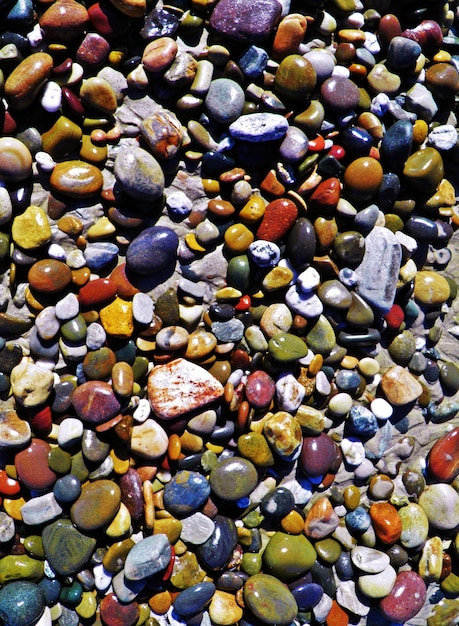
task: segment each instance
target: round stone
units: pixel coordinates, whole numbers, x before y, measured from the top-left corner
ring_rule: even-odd
[[[211,487],[205,476],[194,471],[182,470],[177,473],[166,485],[164,491],[164,504],[166,508],[172,515],[181,516],[189,515],[204,505],[210,495]]]
[[[126,263],[128,269],[137,274],[145,275],[157,273],[171,273],[175,267],[176,257],[178,245],[178,238],[176,233],[170,228],[161,226],[153,226],[142,231],[129,245],[126,254]]]
[[[244,104],[245,97],[244,92],[240,85],[231,79],[225,78],[219,78],[211,82],[205,101],[205,105],[209,116],[216,122],[222,124],[230,124],[240,117]]]
[[[274,577],[268,574],[256,574],[248,579],[244,586],[244,599],[246,604],[252,613],[265,624],[284,626],[291,624],[298,611],[298,607],[294,597],[287,587]]]
[[[41,492],[51,488],[54,484],[57,478],[56,474],[48,467],[48,456],[51,449],[48,443],[41,439],[33,438],[27,448],[16,454],[15,459],[15,465],[19,480],[29,489]]]
[[[427,462],[428,471],[432,475],[434,479],[440,482],[451,483],[459,473],[459,426],[443,435],[435,442],[428,455]]]
[[[421,494],[419,498],[419,504],[424,511],[432,527],[441,530],[449,530],[455,528],[459,523],[459,496],[456,490],[448,484],[442,483],[438,483],[427,486]]]
[[[173,603],[174,609],[179,615],[186,617],[194,615],[202,611],[209,603],[216,590],[214,583],[210,582],[203,582],[194,585],[183,591],[178,594]]]
[[[360,94],[359,90],[353,81],[348,78],[341,76],[332,76],[324,81],[321,87],[321,96],[326,107],[340,114],[344,114],[349,112],[356,108],[360,99]]]
[[[100,192],[103,184],[103,178],[100,169],[93,165],[79,160],[69,160],[56,164],[53,170],[50,179],[50,184],[55,192],[69,198],[81,199],[90,197]]]
[[[88,484],[83,489],[80,496],[72,506],[70,511],[72,521],[80,530],[92,532],[108,526],[115,516],[118,511],[121,501],[121,492],[119,486],[111,480],[101,479]]]
[[[305,342],[297,336],[290,333],[278,333],[268,341],[268,348],[269,352],[274,359],[280,363],[289,363],[305,357],[308,351],[308,348]]]
[[[370,506],[369,512],[376,535],[381,542],[385,544],[393,544],[399,539],[402,531],[402,522],[399,514],[396,508],[388,502],[377,502]]]
[[[251,461],[256,467],[269,467],[274,465],[274,457],[265,437],[260,433],[252,432],[239,436],[237,443],[238,449],[238,453],[243,457]]]
[[[124,147],[116,156],[114,167],[114,173],[117,181],[125,193],[136,200],[147,202],[152,202],[159,199],[164,194],[165,181],[163,172],[160,166],[154,157],[145,150],[139,147],[128,148]]]
[[[111,385],[105,382],[96,380],[86,382],[79,386],[75,391],[72,398],[73,406],[77,414],[83,421],[95,424],[99,424],[107,421],[115,416],[119,412],[121,405],[115,396]]]
[[[212,491],[215,495],[223,500],[235,501],[250,494],[256,486],[258,482],[258,475],[255,466],[247,459],[237,457],[221,460],[210,474],[210,486]]]
[[[29,177],[32,170],[32,156],[26,145],[21,141],[12,137],[0,137],[0,178],[7,181],[21,181]]]
[[[426,596],[426,585],[421,576],[414,571],[402,571],[398,573],[394,586],[388,595],[382,599],[379,605],[379,610],[385,619],[395,623],[405,623],[412,619],[420,611],[424,604]]]
[[[450,286],[447,280],[438,273],[430,270],[424,270],[417,272],[414,282],[414,296],[417,302],[423,305],[432,306],[440,305],[447,301],[450,296]]]
[[[345,188],[353,199],[361,201],[366,201],[375,195],[381,184],[383,179],[383,170],[381,164],[375,158],[367,156],[358,158],[347,167],[344,174],[344,180]]]
[[[256,409],[261,409],[267,407],[273,399],[275,392],[275,384],[272,378],[267,373],[262,370],[257,370],[248,376],[245,388],[245,393],[247,401]]]
[[[4,623],[13,626],[29,626],[37,622],[43,613],[45,606],[45,597],[41,589],[35,582],[27,581],[12,581],[0,590],[0,617]]]
[[[307,538],[303,535],[291,535],[281,532],[276,532],[270,539],[263,554],[263,568],[266,573],[270,574],[283,581],[297,578],[311,569],[316,559],[316,552],[313,546]]]
[[[58,478],[53,488],[53,493],[57,501],[64,503],[73,503],[79,496],[81,492],[81,484],[77,477],[71,474],[66,475]]]
[[[299,461],[301,468],[306,475],[314,478],[323,476],[328,470],[336,458],[337,448],[333,440],[324,432],[319,435],[314,437],[308,436],[304,437],[302,446],[301,455]]]
[[[294,101],[302,100],[308,96],[314,89],[317,81],[317,76],[314,67],[310,61],[304,57],[298,54],[293,54],[284,58],[279,65],[276,71],[274,81],[274,88],[281,96]]]
[[[33,264],[28,273],[28,282],[32,288],[39,292],[52,294],[60,291],[69,285],[72,279],[72,274],[70,269],[64,262],[53,259],[42,259]]]

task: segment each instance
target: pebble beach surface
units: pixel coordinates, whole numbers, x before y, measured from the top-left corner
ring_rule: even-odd
[[[343,0],[173,0],[169,5],[141,0],[57,1],[0,0],[0,622],[6,626],[394,626],[455,626],[459,619],[459,307],[457,296],[459,269],[459,156],[457,106],[459,90],[459,8],[455,0],[446,3]]]

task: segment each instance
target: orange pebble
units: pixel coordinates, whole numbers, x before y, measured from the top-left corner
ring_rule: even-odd
[[[327,616],[326,621],[325,619],[326,626],[347,626],[349,623],[349,617],[345,611],[341,608],[335,600],[333,600],[331,609]]]
[[[181,450],[181,442],[180,437],[176,434],[172,434],[169,438],[167,454],[170,461],[174,462],[178,460],[180,456]]]
[[[284,17],[279,24],[274,39],[272,47],[272,55],[275,60],[280,60],[291,54],[296,53],[300,44],[304,37],[307,27],[307,23],[306,19],[303,15],[293,13]]]
[[[172,601],[170,592],[166,590],[162,592],[157,593],[148,600],[148,604],[151,610],[155,613],[162,615],[166,613],[169,609]]]
[[[394,544],[400,537],[402,529],[402,522],[397,510],[394,506],[387,502],[377,502],[370,506],[369,512],[376,535],[379,540],[386,544]]]
[[[282,519],[280,523],[283,530],[287,533],[297,535],[302,533],[304,526],[304,521],[302,516],[298,511],[292,510],[284,517]]]
[[[277,197],[282,197],[286,191],[285,187],[278,179],[275,170],[270,170],[260,184],[260,189],[270,195]]]

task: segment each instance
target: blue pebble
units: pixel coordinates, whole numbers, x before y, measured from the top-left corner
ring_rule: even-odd
[[[414,67],[418,58],[422,51],[421,46],[415,41],[402,36],[396,36],[392,38],[387,51],[387,60],[388,64],[397,69]]]
[[[114,244],[109,242],[97,242],[95,243],[91,243],[87,245],[84,251],[84,255],[87,265],[92,272],[99,273],[102,269],[106,268],[116,261],[119,251],[118,247]]]
[[[295,502],[293,495],[290,490],[284,487],[280,486],[267,493],[262,499],[260,503],[260,511],[265,517],[274,518],[281,518],[286,516],[293,509]]]
[[[34,18],[34,5],[32,0],[17,0],[17,2],[12,6],[7,15],[6,18],[9,27],[20,27],[22,29],[33,24]]]
[[[373,145],[373,139],[371,135],[362,128],[354,126],[350,126],[342,131],[340,140],[343,147],[346,151],[347,156],[354,158],[362,157],[368,155]]]
[[[372,230],[376,223],[379,216],[379,206],[373,204],[358,212],[354,219],[354,225],[355,229],[364,234],[368,233]]]
[[[221,343],[234,342],[238,342],[243,338],[245,329],[242,321],[235,318],[224,322],[213,322],[211,326],[212,333],[214,334]]]
[[[201,582],[190,587],[179,593],[176,597],[173,603],[174,610],[181,616],[187,617],[195,614],[203,610],[210,601],[214,594],[216,589],[215,585],[211,582]]]
[[[368,409],[362,406],[354,405],[349,412],[348,423],[353,433],[358,436],[367,438],[373,436],[378,430],[378,424],[376,416]]]
[[[349,552],[345,552],[343,551],[338,558],[335,564],[335,569],[337,574],[340,579],[344,581],[353,579],[355,573],[350,554]]]
[[[47,340],[42,339],[38,334],[36,326],[35,326],[30,330],[29,345],[31,353],[38,359],[40,358],[56,362],[59,355],[59,347],[57,339]]]
[[[81,483],[75,475],[69,474],[58,479],[54,485],[53,492],[57,501],[64,503],[71,503],[77,500],[81,492]]]
[[[62,587],[62,584],[56,579],[43,578],[38,584],[45,597],[46,604],[50,606],[54,605],[58,601]]]
[[[217,515],[214,520],[215,526],[213,533],[205,542],[197,547],[196,552],[199,561],[204,568],[216,571],[223,569],[229,562],[233,556],[233,552],[238,542],[238,538],[236,526],[232,519],[221,515]]]
[[[246,77],[252,79],[261,76],[267,65],[269,57],[266,51],[262,48],[252,45],[241,56],[238,63],[239,67]]]
[[[378,203],[382,211],[385,212],[392,208],[399,195],[401,187],[399,176],[393,172],[386,172],[383,176],[382,182],[378,190]]]
[[[371,519],[369,513],[365,509],[361,507],[357,507],[354,511],[347,513],[345,517],[345,521],[348,529],[351,534],[354,532],[358,533],[362,533],[366,531],[369,527],[371,523]]]
[[[178,244],[179,243],[177,234],[171,229],[167,227],[158,226],[154,226],[144,230],[129,244],[126,254],[126,263],[129,270],[137,274],[146,275],[157,273],[172,272],[175,268]]]
[[[407,159],[411,152],[412,141],[413,137],[413,124],[408,120],[401,119],[391,125],[386,132],[382,140],[380,150],[381,162],[389,172],[398,172],[402,170]]]
[[[45,605],[45,597],[41,589],[36,583],[27,581],[13,581],[3,587],[0,591],[0,619],[3,624],[10,626],[28,626],[38,620],[44,611]]]
[[[361,378],[357,371],[349,370],[343,370],[345,369],[339,371],[336,375],[335,380],[336,385],[340,392],[344,392],[348,393],[352,395],[357,389],[361,383]]]
[[[174,515],[183,516],[189,515],[199,509],[207,500],[210,494],[211,489],[208,481],[205,476],[197,472],[191,471],[183,470],[178,472],[164,488],[164,504],[166,509]]]
[[[312,582],[299,585],[292,590],[292,594],[297,602],[299,610],[304,611],[308,611],[318,604],[322,598],[324,593],[323,588],[317,583]]]

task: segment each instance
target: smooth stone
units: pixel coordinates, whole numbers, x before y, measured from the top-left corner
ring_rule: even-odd
[[[230,124],[239,118],[242,112],[244,101],[244,91],[238,83],[228,78],[219,78],[211,82],[205,101],[206,110],[210,117],[216,122],[222,124]]]
[[[325,315],[319,315],[319,317],[308,332],[306,336],[307,345],[315,354],[328,355],[336,344],[336,340],[335,333],[332,326]]]
[[[161,425],[152,419],[148,418],[143,423],[134,425],[132,429],[130,444],[131,451],[135,454],[146,459],[158,459],[164,455],[168,448],[168,438],[167,434]],[[150,408],[147,407],[146,415],[150,415]]]
[[[100,310],[100,322],[106,334],[115,338],[126,340],[130,339],[133,335],[134,329],[133,308],[132,301],[121,299],[123,298],[115,298],[112,302]]]
[[[61,576],[71,576],[76,574],[90,559],[96,547],[96,539],[85,535],[79,532],[73,525],[70,520],[64,519],[60,519],[45,527],[42,534],[43,546],[45,551],[46,557],[54,571]]]
[[[339,114],[344,114],[348,113],[357,107],[360,99],[360,94],[358,88],[354,82],[348,78],[341,76],[332,76],[323,82],[320,90],[324,105],[333,111]]]
[[[242,0],[224,0],[223,3],[216,6],[212,13],[210,20],[210,27],[218,34],[226,37],[231,40],[255,43],[268,39],[272,33],[281,13],[282,8],[278,3],[273,0],[255,0],[249,8]]]
[[[295,222],[288,234],[287,241],[286,251],[289,259],[295,268],[301,270],[307,266],[312,260],[314,256],[316,247],[316,236],[313,225],[307,217],[299,217]]]
[[[394,234],[386,228],[376,226],[367,237],[365,243],[365,252],[362,262],[356,269],[358,279],[357,292],[363,299],[367,301],[379,312],[386,313],[390,310],[394,302],[399,271],[402,258],[402,252],[400,244]]]
[[[383,170],[381,164],[377,160],[370,156],[364,156],[356,159],[347,167],[344,173],[344,181],[345,189],[352,199],[360,201],[366,201],[371,199],[377,192],[383,180]]]
[[[213,322],[210,329],[220,343],[239,342],[243,337],[245,328],[242,321],[238,319],[232,319],[224,322]]]
[[[295,223],[298,216],[298,210],[293,201],[286,198],[279,198],[269,203],[266,208],[261,222],[256,232],[256,236],[260,239],[272,242],[275,242],[284,237]]]
[[[42,134],[42,144],[43,150],[47,153],[54,159],[62,159],[70,154],[79,150],[82,138],[82,130],[78,125],[68,118],[64,116],[60,116],[48,130]]]
[[[348,309],[350,306],[352,301],[351,294],[341,282],[337,280],[329,280],[322,283],[317,292],[318,297],[320,298],[325,306],[329,306],[340,309]]]
[[[218,571],[224,568],[229,562],[233,555],[233,551],[237,544],[238,538],[236,527],[234,521],[226,516],[218,515],[214,518],[215,526],[214,531],[208,540],[196,548],[196,554],[201,564],[207,569],[214,571]]]
[[[18,415],[15,411],[8,411],[0,412],[0,445],[4,448],[21,448],[25,445],[28,444],[31,438],[31,429],[29,423],[25,420],[20,419]]]
[[[12,581],[0,590],[0,617],[4,623],[13,626],[30,626],[38,621],[45,609],[45,597],[41,589],[35,582],[27,581]]]
[[[178,47],[175,39],[166,36],[166,37],[155,38],[154,40],[147,44],[142,55],[142,64],[147,71],[153,73],[162,72],[168,68],[176,57],[178,51]]]
[[[441,530],[449,530],[455,528],[459,523],[459,495],[449,484],[441,483],[428,485],[421,494],[418,501],[420,506],[424,511],[427,516],[429,523],[433,528]]]
[[[31,105],[51,73],[53,65],[53,60],[52,56],[44,52],[35,52],[28,56],[17,65],[7,78],[4,86],[5,96],[10,106],[13,110],[23,111]]]
[[[78,416],[85,422],[95,424],[99,424],[107,421],[115,416],[119,412],[121,405],[115,396],[111,385],[102,381],[89,381],[83,383],[75,390],[72,400],[73,406]]]
[[[447,483],[451,483],[459,473],[459,426],[446,432],[435,442],[430,451],[427,458],[427,466],[429,474],[437,481]]]
[[[286,134],[289,127],[284,117],[278,114],[268,113],[253,113],[242,116],[232,122],[229,127],[230,134],[233,138],[251,143],[257,143],[261,142],[272,141],[283,138]]]
[[[371,574],[381,573],[390,563],[390,559],[387,554],[379,550],[365,546],[356,546],[351,551],[351,559],[353,564],[362,571]]]
[[[302,100],[306,97],[314,90],[317,80],[316,72],[312,63],[306,58],[298,54],[292,54],[284,58],[279,65],[276,71],[274,79],[274,89],[283,97],[293,101]]]
[[[77,316],[69,320],[61,325],[61,333],[63,338],[68,341],[77,343],[85,339],[87,330],[87,326],[83,316],[78,314]]]
[[[441,181],[444,175],[444,166],[441,154],[434,147],[428,147],[411,154],[406,161],[403,170],[403,175],[411,185],[415,186],[419,191],[426,192],[433,191]]]
[[[315,478],[326,474],[336,457],[337,450],[336,445],[330,437],[325,432],[317,436],[307,436],[303,438],[302,448],[299,461],[301,468],[306,475]]]
[[[384,570],[377,574],[367,574],[359,577],[357,584],[359,591],[369,598],[385,598],[392,590],[396,581],[397,574],[394,568],[390,565]]]
[[[290,163],[296,163],[302,160],[307,153],[309,142],[307,135],[299,128],[294,126],[289,126],[282,142],[279,148],[279,153],[283,161]]]
[[[402,522],[399,514],[396,508],[388,502],[376,502],[371,505],[369,511],[374,530],[378,539],[385,544],[393,544],[400,538],[402,530]]]
[[[319,497],[312,505],[306,516],[304,530],[306,536],[315,540],[319,540],[323,539],[335,531],[339,524],[339,520],[338,516],[334,510],[332,505],[327,497]],[[320,549],[316,546],[316,550],[320,553]]]
[[[278,333],[268,341],[268,349],[271,356],[280,363],[289,363],[302,358],[307,355],[308,348],[305,342],[300,338],[290,333]]]
[[[257,370],[248,376],[245,387],[245,392],[247,400],[251,405],[257,409],[265,408],[269,405],[275,394],[275,384],[272,378],[265,372],[261,370]]]
[[[316,559],[316,552],[313,546],[305,536],[301,535],[290,535],[277,531],[270,539],[263,553],[263,564],[265,572],[281,580],[290,580],[298,577],[309,571],[313,565]]]
[[[175,232],[171,229],[167,227],[157,226],[153,226],[142,231],[129,245],[126,254],[126,262],[128,270],[141,275],[148,275],[152,273],[165,273],[174,270],[178,245],[178,238]]]
[[[274,452],[282,458],[289,461],[295,459],[299,456],[301,449],[301,427],[298,421],[285,411],[279,411],[269,416],[264,422],[263,427],[263,433]]]
[[[417,272],[414,282],[414,296],[417,302],[423,305],[430,306],[436,306],[442,304],[448,300],[450,296],[450,286],[446,279],[438,273],[430,270],[424,270]]]
[[[218,497],[226,501],[234,501],[244,497],[250,494],[256,486],[258,482],[258,475],[255,466],[247,459],[235,457],[220,461],[210,474],[210,486],[213,493]]]
[[[148,380],[148,394],[152,410],[157,415],[163,419],[172,419],[193,410],[201,408],[220,398],[223,394],[223,387],[219,381],[200,366],[181,358],[164,365],[155,366],[152,370]]]
[[[250,461],[256,466],[263,467],[269,467],[274,465],[274,458],[266,439],[262,434],[253,432],[240,436],[237,443],[239,454]]]
[[[80,4],[73,0],[58,0],[57,4],[50,6],[41,16],[39,22],[41,27],[49,39],[61,42],[70,42],[77,38],[88,24],[89,20],[87,10]]]
[[[138,622],[140,611],[138,603],[134,601],[129,601],[125,603],[120,602],[114,593],[108,593],[103,598],[99,605],[100,611],[100,615],[102,622],[108,626],[133,626]]]
[[[93,165],[79,160],[68,160],[57,164],[51,173],[50,184],[55,192],[69,198],[79,199],[91,197],[101,191],[103,183],[103,178],[100,169]]]
[[[45,402],[49,397],[53,389],[54,379],[52,372],[48,370],[29,362],[23,362],[13,368],[10,374],[11,390],[17,402],[28,408],[37,406]]]
[[[50,259],[42,259],[33,264],[28,273],[28,281],[31,287],[40,293],[42,292],[52,294],[59,292],[69,285],[72,279],[72,274],[70,269],[66,264],[61,261]]]
[[[170,562],[172,553],[169,541],[165,534],[156,534],[145,538],[136,543],[128,553],[126,559],[124,566],[124,576],[130,581],[136,581],[145,579],[166,568]]]
[[[248,607],[255,617],[260,620],[265,624],[278,624],[279,626],[291,624],[298,611],[298,606],[294,596],[277,578],[268,574],[255,574],[247,580],[244,585],[244,599]]]
[[[215,584],[211,582],[201,582],[203,583],[198,583],[179,593],[173,602],[174,610],[180,615],[186,617],[194,615],[202,611],[208,605],[214,594],[216,589]]]
[[[0,566],[0,584],[5,585],[7,582],[24,579],[29,579],[33,581],[39,581],[43,576],[43,562],[37,559],[31,557],[26,554],[21,554],[17,555],[13,554],[9,554],[2,558]]]
[[[50,488],[55,483],[57,476],[48,466],[48,457],[50,450],[49,443],[33,437],[28,447],[15,455],[15,464],[17,473],[20,480],[27,488],[38,491],[44,491]]]
[[[384,618],[392,622],[401,623],[407,622],[417,615],[424,605],[426,594],[426,587],[425,583],[419,575],[414,571],[402,571],[398,573],[394,586],[391,591],[379,604],[379,610]]]
[[[426,71],[426,84],[438,100],[447,100],[455,96],[459,90],[459,72],[453,64],[441,62],[432,64]]]
[[[174,515],[182,517],[189,515],[204,505],[210,494],[211,490],[211,486],[204,476],[196,472],[185,470],[180,470],[166,485],[164,489],[164,503],[167,510]]]
[[[377,94],[384,94],[389,96],[395,96],[400,88],[401,80],[399,75],[390,71],[383,63],[376,63],[368,75],[367,78],[368,84],[373,92]]]
[[[83,489],[80,496],[72,506],[70,512],[72,521],[77,527],[83,531],[94,531],[106,527],[114,518],[119,508],[121,500],[121,494],[119,486],[111,480],[102,479],[86,485]]]
[[[11,137],[0,137],[0,175],[3,180],[16,182],[24,180],[30,176],[32,169],[32,156],[27,146],[21,140]]]
[[[115,282],[108,278],[99,278],[90,281],[79,290],[78,297],[79,302],[82,307],[90,308],[94,308],[111,300],[114,298],[117,292],[117,286]]]
[[[58,478],[53,488],[53,492],[55,497],[58,502],[67,503],[73,503],[79,496],[81,492],[81,484],[77,477],[71,474],[67,474],[59,478]],[[67,471],[71,470],[69,465],[69,467]]]
[[[398,172],[402,170],[411,152],[411,148],[413,139],[413,125],[407,120],[398,120],[389,127],[382,140],[381,145],[381,158],[382,162],[387,169],[392,172]]]
[[[191,515],[181,520],[182,526],[180,537],[183,542],[195,545],[201,545],[210,538],[214,530],[214,522],[207,516],[199,512],[196,512]]]
[[[407,506],[403,507],[399,510],[399,514],[402,521],[402,532],[400,537],[400,541],[403,546],[408,549],[417,548],[423,546],[428,537],[429,525],[428,519],[422,508],[418,504],[410,503]]]
[[[31,525],[40,525],[52,521],[61,515],[63,511],[52,492],[50,492],[27,501],[21,508],[21,517],[24,524]]]
[[[139,147],[124,147],[116,156],[114,168],[114,173],[117,181],[125,193],[133,199],[141,201],[152,202],[158,199],[163,195],[165,184],[164,174],[160,166],[154,157],[145,150]]]
[[[421,47],[417,42],[402,36],[395,36],[390,43],[387,52],[387,62],[395,69],[407,69],[415,66],[416,61],[421,53]]]

